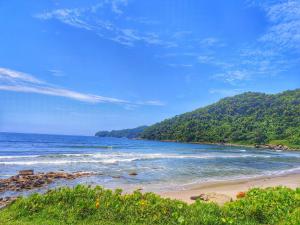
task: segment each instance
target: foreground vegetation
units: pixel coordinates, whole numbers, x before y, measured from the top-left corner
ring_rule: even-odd
[[[208,203],[197,201],[193,204],[189,205],[177,200],[164,199],[152,193],[143,194],[137,191],[132,194],[121,194],[121,190],[112,191],[104,189],[100,187],[92,188],[80,185],[72,189],[66,187],[52,191],[42,195],[35,194],[27,198],[22,198],[0,211],[0,224],[21,224],[44,224],[106,224],[161,224],[165,225],[170,224],[205,224],[209,225],[228,224],[241,224],[245,225],[260,224],[272,224],[293,225],[300,224],[300,189],[294,190],[282,187],[263,189],[253,189],[246,193],[245,197],[233,202],[230,202],[221,207],[213,203]]]
[[[142,138],[156,140],[170,140],[188,142],[232,143],[245,145],[262,144],[276,144],[285,145],[293,149],[300,149],[300,89],[292,91],[287,91],[279,94],[271,95],[249,92],[232,97],[225,98],[214,104],[163,121],[147,128],[138,135]]]

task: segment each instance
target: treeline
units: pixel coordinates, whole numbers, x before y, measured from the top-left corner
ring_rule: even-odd
[[[293,148],[300,148],[300,89],[291,91],[286,91],[279,94],[266,94],[249,92],[232,97],[225,98],[214,104],[163,121],[147,128],[143,132],[138,135],[142,138],[156,140],[173,140],[187,142],[233,143],[242,144],[265,144],[269,143],[286,145]]]

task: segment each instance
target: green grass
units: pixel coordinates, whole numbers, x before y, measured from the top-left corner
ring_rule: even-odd
[[[38,194],[34,194],[27,198],[20,198],[11,205],[0,211],[0,224],[11,225],[21,225],[34,224],[38,225],[77,224],[119,225],[130,224],[160,224],[164,225],[173,224],[186,224],[190,225],[197,224],[217,225],[226,224],[252,224],[272,224],[293,225],[300,224],[300,189],[294,190],[282,187],[263,189],[251,189],[242,200],[227,203],[221,207],[213,203],[208,203],[197,201],[193,204],[189,205],[180,201],[162,198],[152,193],[143,194],[137,191],[132,194],[122,194],[120,190],[113,191],[104,189],[100,187],[93,188],[80,185],[72,189],[70,188],[61,188],[42,195]]]

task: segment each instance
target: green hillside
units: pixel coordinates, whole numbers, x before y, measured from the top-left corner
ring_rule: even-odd
[[[130,129],[115,130],[109,131],[100,131],[95,134],[95,136],[102,137],[109,137],[124,138],[122,137],[129,138],[138,138],[140,134],[144,131],[147,126],[141,126],[139,127],[138,127]]]
[[[292,91],[287,91],[277,94],[268,94],[249,92],[231,97],[224,98],[216,103],[163,121],[147,128],[140,135],[141,138],[157,140],[170,140],[188,142],[232,143],[241,144],[280,144],[288,146],[291,148],[300,148],[300,88]]]

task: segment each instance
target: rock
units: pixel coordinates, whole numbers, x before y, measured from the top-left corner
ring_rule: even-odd
[[[0,198],[0,209],[7,206],[8,205],[14,202],[17,198],[18,197],[3,197],[5,198]]]
[[[209,201],[217,203],[220,205],[222,205],[227,202],[230,202],[232,199],[228,196],[226,195],[213,192],[212,193],[208,193],[204,194],[204,193],[197,196],[191,196],[190,200],[195,200],[199,199],[203,201]]]
[[[207,196],[208,195],[202,194],[195,196],[191,196],[190,199],[193,200],[197,200],[200,199],[198,200],[208,201],[209,200]]]
[[[34,175],[34,170],[20,170],[19,173],[20,176],[23,176]]]
[[[74,179],[78,177],[87,176],[91,175],[91,173],[85,172],[75,173],[57,172],[39,173],[35,174],[34,175],[33,170],[21,170],[23,171],[19,171],[19,175],[13,176],[9,178],[5,179],[0,179],[0,192],[11,191],[16,191],[29,190],[34,188],[38,188],[51,183],[56,179]]]
[[[255,148],[262,148],[276,150],[281,150],[279,151],[284,150],[289,150],[289,147],[282,145],[281,144],[277,145],[270,144],[260,145],[257,144],[256,143]]]
[[[131,176],[137,176],[138,175],[137,172],[132,172],[128,174]]]

